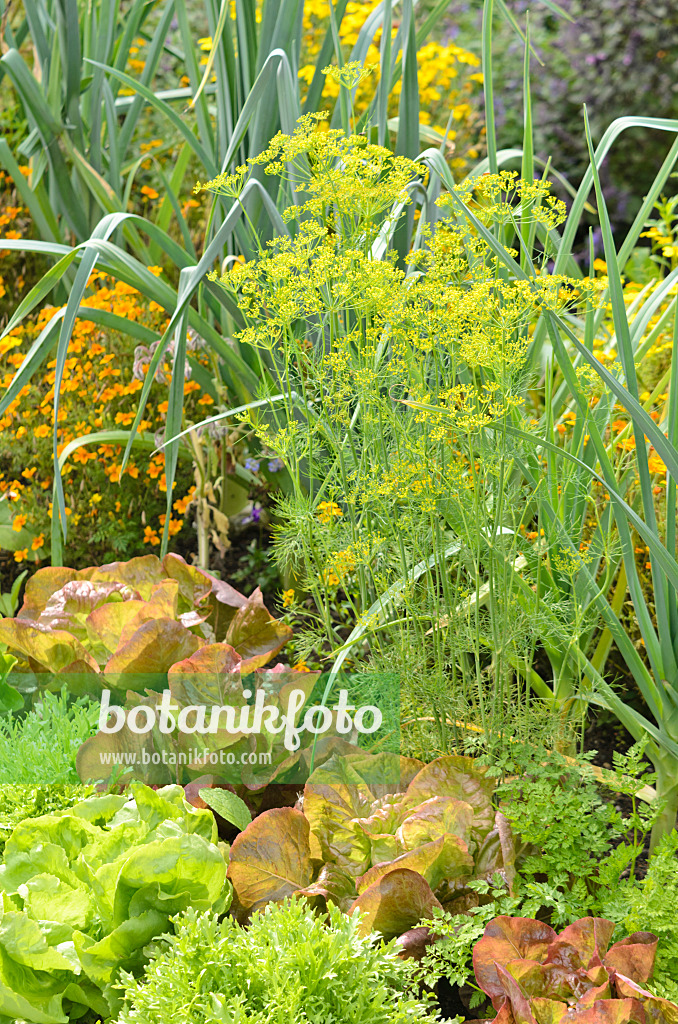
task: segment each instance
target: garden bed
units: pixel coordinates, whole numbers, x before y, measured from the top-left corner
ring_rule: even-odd
[[[639,5],[626,41],[601,7],[595,27],[578,2],[538,4],[528,26],[519,10],[486,0],[476,12],[437,0],[325,0],[133,1],[122,9],[43,1],[0,12],[0,259],[0,1024],[182,1024],[402,1024],[453,1019],[454,1024],[678,1024],[678,614],[677,503],[678,201],[672,186],[678,155],[675,78],[678,14]],[[571,97],[587,98],[581,143],[572,144]],[[655,83],[652,119],[638,113],[643,84]],[[569,91],[544,111],[555,73]],[[611,92],[624,116],[606,125]],[[646,139],[642,169],[631,151]]]

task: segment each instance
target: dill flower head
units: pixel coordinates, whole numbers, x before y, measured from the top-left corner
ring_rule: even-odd
[[[343,511],[338,504],[333,501],[324,501],[319,503],[316,512],[319,523],[327,524],[331,523],[334,518],[343,516]]]
[[[496,174],[486,174],[468,177],[453,187],[454,194],[467,206],[472,207],[475,214],[485,223],[506,223],[518,216],[523,224],[529,221],[541,224],[549,230],[554,229],[564,222],[567,213],[565,204],[550,194],[551,182],[520,179],[516,171],[502,171]],[[438,205],[455,207],[451,196],[448,192],[438,200]]]
[[[369,77],[377,69],[376,65],[365,66],[359,61],[349,61],[341,67],[331,65],[322,69],[322,73],[336,83],[348,89],[352,89]]]
[[[224,172],[207,182],[203,183],[197,182],[193,189],[193,193],[196,194],[203,190],[233,198],[237,198],[243,190],[249,170],[246,164],[237,167],[235,173]]]

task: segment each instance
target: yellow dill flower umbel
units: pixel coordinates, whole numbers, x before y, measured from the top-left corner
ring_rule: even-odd
[[[325,524],[329,524],[334,518],[343,516],[343,510],[334,501],[323,501],[318,506],[316,511],[319,522]]]

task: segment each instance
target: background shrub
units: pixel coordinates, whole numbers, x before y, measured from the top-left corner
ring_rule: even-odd
[[[678,116],[678,8],[668,0],[601,0],[593,5],[583,0],[563,0],[560,6],[572,17],[571,23],[554,15],[545,5],[515,0],[508,5],[523,26],[529,6],[531,39],[543,65],[531,60],[535,153],[543,158],[552,157],[552,166],[578,185],[589,163],[582,108],[586,104],[594,142],[598,142],[614,118],[636,115],[669,118]],[[672,141],[666,132],[636,127],[619,138],[602,168],[601,179],[614,228],[623,231],[632,221]],[[521,103],[516,101],[522,91],[523,45],[513,30],[497,16],[497,48],[495,62],[499,142],[502,147],[521,146],[523,128]],[[470,28],[468,5],[456,3],[451,18],[452,26],[460,17],[464,27],[457,40],[464,43]],[[474,4],[479,19],[482,4]]]

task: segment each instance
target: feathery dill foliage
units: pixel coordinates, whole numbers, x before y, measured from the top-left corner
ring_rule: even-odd
[[[404,699],[416,715],[435,713],[442,748],[458,743],[446,724],[461,710],[501,740],[504,728],[528,729],[526,680],[543,628],[553,631],[554,609],[544,623],[527,566],[522,576],[508,571],[526,546],[520,534],[535,512],[521,468],[529,453],[506,426],[531,430],[528,392],[534,376],[530,361],[531,330],[542,312],[568,313],[596,299],[596,285],[549,274],[545,249],[529,282],[509,277],[490,242],[461,215],[465,204],[514,258],[524,247],[520,232],[545,235],[564,220],[564,205],[550,196],[548,182],[526,182],[507,172],[467,180],[439,198],[399,260],[395,243],[413,198],[428,186],[428,168],[371,143],[364,135],[320,129],[324,114],[304,115],[291,135],[278,134],[259,157],[201,187],[235,196],[254,169],[286,176],[291,201],[283,216],[290,233],[267,242],[253,261],[234,264],[220,279],[248,320],[241,337],[271,370],[285,399],[248,413],[249,424],[269,450],[284,460],[294,483],[294,495],[279,499],[276,551],[280,564],[294,570],[296,587],[314,594],[319,620],[336,650],[345,642],[331,620],[330,599],[338,590],[351,604],[356,624],[363,624],[373,666],[401,666]],[[555,608],[566,645],[571,608]]]

